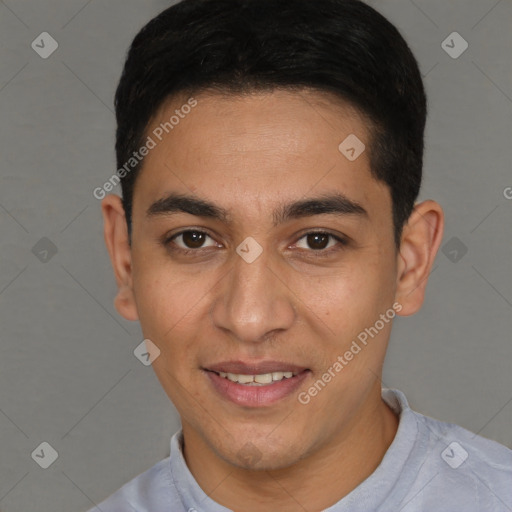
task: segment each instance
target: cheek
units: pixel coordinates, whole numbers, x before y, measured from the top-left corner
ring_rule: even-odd
[[[306,277],[302,275],[295,275],[290,287],[295,291],[302,304],[336,332],[345,332],[350,331],[362,321],[373,317],[381,305],[387,304],[387,296],[392,297],[387,288],[388,279],[383,279],[381,274],[382,270],[376,265],[354,265],[343,268],[336,272],[332,272],[322,277]]]
[[[201,338],[199,330],[204,321],[199,319],[201,315],[201,300],[198,282],[188,282],[181,279],[177,280],[168,275],[161,274],[154,269],[140,273],[134,281],[135,296],[139,312],[139,316],[144,338],[150,339],[160,350],[159,356],[152,364],[154,370],[164,389],[173,403],[179,402],[182,388],[189,388],[187,383],[197,368],[196,357],[199,350],[199,342]]]
[[[172,265],[161,248],[152,248],[148,242],[141,242],[142,247],[133,252],[132,263],[134,292],[139,306],[148,315],[163,318],[170,313],[174,316],[179,314],[176,306],[185,308],[187,306],[183,302],[191,288],[184,273]]]
[[[133,280],[134,294],[141,326],[146,337],[157,340],[161,344],[168,344],[170,339],[175,338],[175,332],[182,331],[192,325],[204,306],[209,287],[208,279],[197,274],[193,275],[188,274],[171,267],[168,263],[152,259],[135,257],[133,264]]]

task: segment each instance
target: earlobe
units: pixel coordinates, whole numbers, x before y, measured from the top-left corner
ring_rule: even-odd
[[[396,300],[402,305],[401,316],[407,316],[416,313],[420,308],[423,302],[426,286],[431,269],[442,239],[444,226],[444,215],[441,206],[434,201],[428,200],[416,205],[402,233],[400,249],[398,256],[398,263]]]
[[[133,292],[131,248],[130,247],[126,219],[123,205],[120,197],[115,195],[109,195],[102,200],[102,212],[104,223],[104,237],[111,261],[115,276],[118,288],[118,292],[114,300],[114,305],[121,316],[128,320],[138,320],[138,315]]]

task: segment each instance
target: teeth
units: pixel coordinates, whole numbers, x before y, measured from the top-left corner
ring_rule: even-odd
[[[273,382],[280,381],[286,378],[290,378],[297,374],[290,372],[282,372],[281,371],[269,373],[256,375],[234,374],[232,373],[218,372],[220,376],[234,382],[246,385],[258,386],[271,384]]]
[[[273,373],[269,373],[265,374],[257,375],[254,377],[254,381],[261,384],[267,384],[271,383],[273,379],[272,374]]]
[[[255,381],[255,379],[253,375],[244,375],[240,374],[238,375],[230,374],[231,376],[230,380],[232,380],[237,379],[235,380],[242,384],[246,384],[251,383]]]

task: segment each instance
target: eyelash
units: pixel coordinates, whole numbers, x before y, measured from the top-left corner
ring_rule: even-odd
[[[338,251],[349,244],[347,239],[333,234],[329,232],[320,230],[318,231],[313,230],[302,234],[297,240],[295,244],[309,235],[325,235],[338,242],[341,248],[336,246],[325,249],[300,249],[312,253],[316,257],[324,257],[328,256],[333,252]],[[208,232],[200,229],[186,229],[167,237],[163,241],[163,245],[168,248],[173,252],[179,253],[185,256],[190,255],[197,255],[201,250],[206,248],[202,247],[195,249],[185,249],[174,244],[174,247],[171,247],[175,239],[184,234],[192,232],[206,235],[212,239],[215,239]]]

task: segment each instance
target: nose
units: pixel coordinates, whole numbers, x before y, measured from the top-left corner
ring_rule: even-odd
[[[228,332],[242,343],[260,343],[270,335],[290,328],[295,320],[296,312],[293,306],[293,294],[285,284],[278,276],[276,271],[271,269],[268,264],[269,259],[265,250],[254,262],[248,263],[236,254],[234,256],[233,268],[219,284],[218,294],[211,308],[211,316],[216,327]]]

